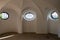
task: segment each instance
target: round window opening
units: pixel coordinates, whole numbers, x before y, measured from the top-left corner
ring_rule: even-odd
[[[57,12],[55,11],[54,10],[51,14],[51,18],[54,19],[58,19],[58,17],[59,17]]]
[[[26,14],[25,17],[29,19],[31,19],[35,16],[32,14]]]
[[[9,17],[8,13],[6,12],[1,12],[0,14],[0,18],[4,20],[8,19]]]
[[[26,10],[28,11],[24,11],[24,13],[23,18],[28,21],[31,21],[35,19],[36,17],[36,13],[35,12],[31,10]]]

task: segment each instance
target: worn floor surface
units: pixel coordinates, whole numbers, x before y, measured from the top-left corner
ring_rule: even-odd
[[[22,34],[14,34],[15,36],[9,38],[3,39],[2,40],[60,40],[60,39],[59,39],[55,36],[53,35],[49,35],[37,34],[29,34],[26,33]]]

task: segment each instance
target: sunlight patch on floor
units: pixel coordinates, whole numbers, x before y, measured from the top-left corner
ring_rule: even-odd
[[[1,37],[0,40],[8,38],[15,36],[16,35],[8,35],[10,36]]]

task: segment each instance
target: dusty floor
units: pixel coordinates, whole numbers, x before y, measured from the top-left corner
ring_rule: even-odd
[[[46,35],[36,34],[29,34],[26,33],[22,34],[15,34],[15,36],[9,38],[3,39],[1,40],[60,40],[60,39],[59,39],[54,35],[52,35],[48,34],[50,35]]]

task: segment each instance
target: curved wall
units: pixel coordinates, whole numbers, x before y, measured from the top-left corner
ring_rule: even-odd
[[[0,33],[11,32],[17,32],[17,15],[15,11],[11,9],[7,9],[9,8],[5,9],[7,8],[0,10],[3,12],[7,12],[9,14],[9,18],[6,20],[0,20],[0,24],[1,28],[0,29]]]
[[[1,7],[1,10],[0,11],[5,11],[9,13],[9,19],[8,20],[0,20],[1,22],[0,22],[0,25],[1,27],[0,27],[0,34],[2,34],[2,33],[6,33],[6,32],[18,32],[18,33],[22,33],[22,22],[21,22],[21,15],[20,15],[21,14],[22,0],[18,0],[18,1],[17,0],[11,0],[11,1],[9,1],[8,3],[4,5],[4,7]],[[20,1],[20,2],[19,2]]]
[[[60,17],[58,21],[54,21],[53,19],[53,21],[49,19],[48,21],[47,18],[47,17],[49,13],[47,13],[51,10],[49,9],[55,10],[59,10],[57,8],[58,0],[57,1],[51,0],[35,0],[37,1],[33,0],[33,1],[39,8],[39,10],[40,8],[43,15],[43,18],[45,22],[45,26],[47,29],[48,34],[49,33],[56,34],[59,32],[57,30],[59,26],[58,26],[60,19]],[[59,14],[59,13],[58,12],[58,14]]]
[[[18,32],[18,33],[22,33],[22,32],[35,32],[40,34],[47,34],[49,31],[50,33],[53,32],[53,33],[58,33],[56,32],[56,29],[58,27],[54,26],[55,25],[55,22],[54,25],[53,25],[53,22],[51,22],[51,20],[49,22],[47,21],[47,15],[49,14],[47,12],[48,12],[48,9],[55,9],[57,7],[55,6],[56,5],[50,2],[49,3],[47,1],[44,1],[44,0],[9,0],[7,1],[7,0],[6,1],[1,1],[0,3],[2,3],[0,4],[0,11],[7,11],[9,13],[9,15],[10,16],[8,20],[0,20],[0,35],[1,33],[5,33],[5,32]],[[37,15],[37,18],[34,21],[28,22],[26,21],[22,18],[23,13],[22,13],[24,9],[28,8],[27,9],[30,9],[36,12]],[[48,28],[48,26],[51,28]],[[48,23],[50,23],[49,25]],[[52,29],[52,27],[54,28]],[[48,29],[50,30],[48,31]],[[1,5],[1,4],[3,4]],[[53,5],[52,4],[53,4]],[[52,24],[51,24],[52,23]],[[57,24],[56,24],[57,25]],[[53,26],[54,26],[54,27]]]
[[[24,20],[23,19],[23,24],[22,24],[24,28],[24,31],[27,32],[35,32],[40,34],[44,34],[48,32],[47,31],[46,27],[43,26],[45,26],[45,22],[44,21],[43,16],[40,9],[39,8],[32,0],[23,0],[23,10],[25,8],[29,9],[29,8],[34,11],[36,12],[37,16],[37,17],[34,21],[28,22]]]
[[[33,3],[32,0],[23,0],[23,1],[22,0],[11,0],[8,4],[5,5],[1,10],[1,11],[6,11],[9,12],[10,18],[8,20],[4,21],[2,20],[0,24],[1,24],[2,27],[2,30],[4,29],[4,31],[2,31],[3,34],[4,32],[11,32],[12,31],[13,32],[14,31],[14,32],[22,33],[23,32],[22,30],[25,30],[25,32],[36,32],[36,33],[43,33],[43,34],[47,32],[46,28],[43,26],[45,24],[43,23],[44,21],[43,21],[43,17],[41,12],[40,9],[38,8],[38,6]],[[37,15],[37,18],[33,21],[32,22],[28,22],[24,20],[22,21],[23,18],[22,18],[22,11],[23,9],[28,8],[32,9],[33,11],[35,11]],[[14,10],[13,12],[12,10]],[[4,24],[5,22],[6,24]],[[24,26],[25,28],[23,28]],[[7,29],[8,31],[6,31]],[[8,9],[10,9],[8,10]],[[39,10],[37,11],[37,10]],[[14,13],[14,12],[16,12]],[[28,23],[30,23],[28,24]],[[7,26],[5,27],[5,26]],[[8,27],[8,26],[10,26]],[[28,28],[30,28],[28,29]],[[27,2],[27,3],[26,3]],[[22,4],[23,3],[23,4]],[[11,9],[11,10],[10,10]],[[5,28],[5,29],[4,28]],[[26,28],[27,28],[27,29]]]

